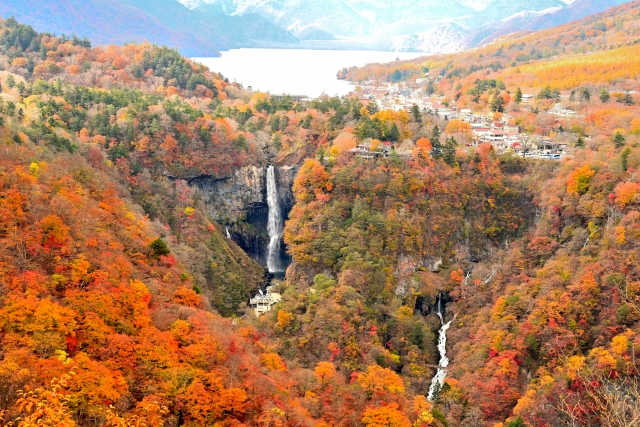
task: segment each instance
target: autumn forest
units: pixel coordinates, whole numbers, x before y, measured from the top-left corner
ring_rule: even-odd
[[[470,51],[342,70],[339,76],[361,85],[428,83],[423,91],[448,106],[483,114],[521,130],[526,141],[538,138],[567,148],[561,160],[529,159],[524,153],[475,140],[469,123],[430,111],[383,109],[357,95],[299,101],[250,90],[168,48],[146,43],[95,47],[83,36],[40,33],[10,17],[0,21],[0,423],[4,426],[158,427],[203,426],[476,427],[640,426],[640,363],[634,358],[640,335],[640,2],[634,1],[586,19],[537,33],[515,33]],[[283,243],[292,261],[283,280],[273,279],[247,244],[262,236],[250,216],[262,207],[245,194],[261,195],[267,166],[274,164],[286,209]],[[258,318],[248,301],[271,285],[283,299]],[[449,361],[444,382],[428,394],[440,361],[439,330],[448,321],[446,350]],[[551,114],[559,103],[577,113],[570,118]],[[377,155],[368,158],[352,154],[364,145]]]

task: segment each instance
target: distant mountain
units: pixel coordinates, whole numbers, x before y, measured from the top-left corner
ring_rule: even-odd
[[[178,0],[193,11],[203,11],[214,6],[230,16],[259,15],[303,40],[327,41],[323,43],[314,42],[313,46],[338,47],[342,46],[396,50],[408,50],[432,53],[462,49],[482,44],[508,32],[546,28],[602,11],[626,0],[397,0],[318,0],[314,1],[292,0]]]
[[[398,51],[418,51],[428,53],[444,53],[481,45],[508,33],[544,29],[602,11],[627,0],[341,0],[32,0],[1,0],[0,16],[13,16],[41,31],[81,34],[100,44],[148,41],[177,48],[185,56],[219,56],[219,51],[244,47],[269,47],[349,49],[372,49]]]
[[[553,13],[543,15],[526,27],[527,29],[535,31],[550,28],[572,21],[582,19],[588,16],[596,14],[610,8],[627,2],[629,0],[577,0],[568,7],[558,10]]]
[[[503,35],[525,31],[537,31],[549,28],[573,21],[581,19],[601,12],[612,7],[628,2],[628,0],[578,0],[565,7],[554,7],[535,12],[529,11],[520,12],[497,22],[493,22],[482,27],[469,35],[466,41],[468,46],[476,46],[488,43]]]
[[[57,33],[76,34],[88,37],[95,44],[123,44],[129,42],[141,42],[145,40],[154,43],[166,45],[176,48],[185,56],[220,56],[219,52],[213,43],[200,40],[190,33],[178,32],[166,27],[161,21],[140,9],[112,0],[59,0],[55,1],[43,0],[1,0],[0,5],[0,16],[5,17],[13,16],[21,22],[32,25],[36,30]]]
[[[208,5],[198,10],[191,10],[176,0],[32,0],[28,2],[21,0],[1,0],[0,5],[0,17],[14,16],[20,21],[31,25],[40,31],[70,34],[74,33],[86,36],[96,44],[119,44],[146,41],[176,48],[185,56],[220,56],[219,51],[242,47],[253,47],[259,44],[270,43],[281,43],[294,44],[300,41],[288,32],[258,14],[229,15],[220,6]]]
[[[164,25],[172,30],[192,34],[202,41],[215,44],[221,50],[243,47],[251,47],[261,42],[298,43],[298,39],[285,30],[275,25],[265,18],[257,14],[249,13],[241,15],[228,15],[219,5],[208,5],[197,10],[189,9],[176,0],[117,0],[121,3],[143,10],[159,20]]]

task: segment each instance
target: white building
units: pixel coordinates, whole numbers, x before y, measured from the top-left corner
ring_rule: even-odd
[[[274,305],[281,301],[281,294],[273,292],[271,292],[271,287],[268,287],[265,294],[260,289],[258,294],[254,297],[250,299],[250,304],[251,308],[253,308],[256,315],[258,317],[267,312],[271,310]]]

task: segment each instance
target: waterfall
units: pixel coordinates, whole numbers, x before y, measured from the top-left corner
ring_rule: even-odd
[[[226,237],[230,239],[231,239],[231,237],[230,233],[227,226],[226,228],[225,226],[226,233]]]
[[[267,231],[269,236],[269,240],[267,256],[267,265],[269,272],[278,272],[283,271],[280,262],[280,242],[283,230],[283,224],[279,202],[275,177],[275,171],[273,165],[269,165],[267,169],[267,191],[268,215]]]
[[[441,388],[447,374],[446,369],[449,363],[449,360],[446,355],[446,339],[447,341],[446,332],[451,324],[452,320],[445,324],[442,312],[442,296],[438,295],[437,309],[436,313],[441,321],[441,327],[439,333],[438,343],[437,347],[440,355],[439,367],[437,370],[435,375],[432,379],[428,395],[428,400],[433,400],[435,396],[436,388]]]

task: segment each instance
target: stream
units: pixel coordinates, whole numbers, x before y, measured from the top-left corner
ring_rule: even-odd
[[[441,303],[442,305],[442,296],[439,294],[436,311],[441,323],[441,327],[439,331],[438,345],[437,346],[440,356],[439,366],[434,377],[432,379],[427,398],[431,402],[436,396],[436,392],[440,390],[442,386],[447,373],[446,369],[449,363],[449,359],[446,355],[446,343],[447,339],[446,332],[450,327],[452,320],[445,324],[442,312]]]

